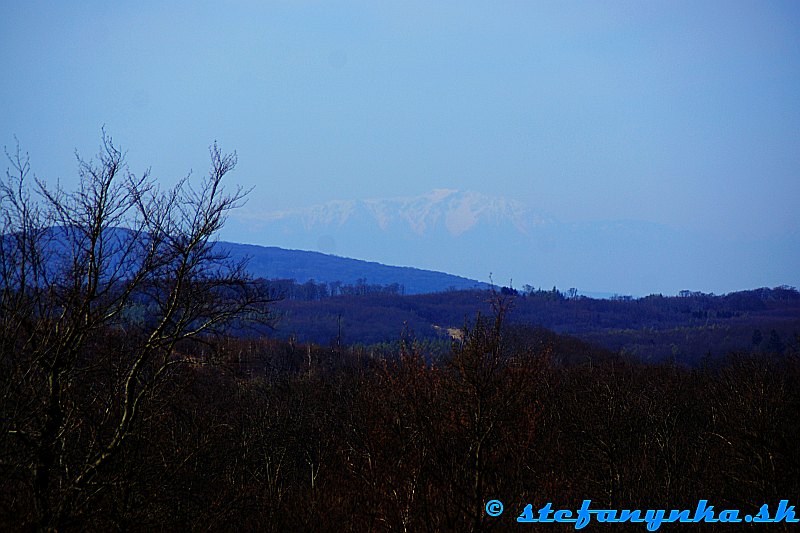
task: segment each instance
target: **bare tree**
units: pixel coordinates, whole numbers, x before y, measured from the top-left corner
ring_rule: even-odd
[[[30,176],[29,157],[18,150],[8,155],[12,167],[0,181],[0,412],[0,476],[8,480],[0,506],[29,518],[31,527],[57,530],[91,513],[93,500],[120,481],[111,475],[113,461],[134,434],[159,390],[168,385],[175,369],[198,359],[177,354],[180,344],[190,339],[201,339],[240,319],[268,320],[270,297],[246,275],[245,262],[235,262],[216,248],[215,239],[229,211],[241,205],[247,193],[240,188],[227,193],[222,180],[236,165],[236,154],[226,155],[214,144],[210,149],[212,165],[209,175],[195,188],[186,178],[170,190],[161,190],[147,172],[137,177],[128,170],[123,154],[104,132],[98,160],[79,160],[80,182],[73,193]]]

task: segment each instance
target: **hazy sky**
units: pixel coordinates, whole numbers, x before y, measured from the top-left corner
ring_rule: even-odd
[[[7,2],[0,17],[0,143],[12,148],[16,134],[40,177],[68,182],[76,176],[74,149],[87,156],[97,152],[102,125],[125,150],[134,172],[149,168],[167,184],[191,170],[200,175],[208,169],[208,144],[217,139],[224,150],[237,150],[241,162],[231,180],[254,188],[248,208],[273,210],[310,205],[334,199],[415,195],[437,187],[460,188],[514,198],[562,220],[639,219],[724,237],[743,235],[758,238],[797,233],[800,219],[800,3],[759,1],[533,2],[289,2],[129,2]]]

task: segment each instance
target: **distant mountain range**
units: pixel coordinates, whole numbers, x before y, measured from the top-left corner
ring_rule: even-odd
[[[396,230],[422,237],[444,231],[451,236],[457,237],[472,229],[485,224],[498,226],[510,223],[517,231],[527,233],[535,227],[551,224],[550,220],[535,214],[518,201],[488,196],[471,191],[460,191],[452,189],[435,189],[421,196],[378,199],[335,201],[318,206],[266,213],[262,217],[263,221],[277,223],[287,234],[296,231],[298,225],[306,232],[324,229],[338,229],[357,222],[375,223],[380,230],[386,232]]]
[[[250,256],[250,271],[255,277],[294,279],[301,283],[306,281],[379,284],[401,284],[407,294],[488,287],[488,281],[498,286],[576,289],[578,293],[600,298],[618,294],[641,296],[655,293],[675,294],[684,289],[722,294],[750,287],[789,285],[800,286],[797,252],[800,248],[800,232],[796,231],[774,239],[748,240],[735,235],[723,240],[643,221],[602,221],[582,223],[563,223],[544,212],[533,211],[518,201],[466,191],[438,189],[417,197],[339,201],[308,208],[270,212],[236,210],[229,221],[237,240],[269,246],[222,242],[218,245],[236,257]]]
[[[310,207],[280,211],[240,210],[233,214],[244,240],[287,248],[310,250],[392,264],[456,273],[462,276],[504,285],[570,288],[575,287],[582,291],[614,292],[637,295],[655,293],[674,294],[683,289],[722,293],[754,286],[798,284],[798,272],[792,261],[800,247],[800,232],[768,240],[747,240],[735,234],[723,240],[649,222],[612,220],[578,223],[560,222],[545,212],[534,210],[516,200],[451,189],[436,189],[420,196],[336,201]]]

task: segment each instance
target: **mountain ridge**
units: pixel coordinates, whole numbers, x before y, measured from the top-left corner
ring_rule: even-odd
[[[453,289],[484,289],[490,287],[486,283],[446,273],[406,266],[385,265],[381,263],[331,255],[313,251],[287,249],[279,247],[237,243],[226,241],[219,241],[214,245],[221,251],[230,254],[233,259],[249,258],[247,269],[253,277],[268,279],[293,279],[301,283],[312,280],[319,282],[340,282],[346,284],[355,284],[361,280],[365,283],[383,285],[400,284],[406,294],[417,294],[441,292]]]
[[[471,190],[439,188],[417,196],[406,196],[342,200],[335,200],[306,207],[272,211],[256,215],[251,213],[242,218],[271,223],[299,218],[305,229],[310,230],[322,226],[342,226],[360,214],[368,214],[383,231],[396,222],[406,223],[411,231],[421,236],[442,226],[453,236],[459,236],[483,220],[496,221],[509,219],[520,231],[527,232],[532,226],[543,225],[553,222],[547,217],[536,214],[519,201],[498,197],[493,197]]]
[[[533,209],[514,198],[491,196],[473,191],[438,188],[421,195],[334,201],[309,207],[272,211],[249,209],[233,215],[241,227],[238,240],[286,248],[310,250],[388,264],[411,264],[423,269],[453,273],[470,279],[520,285],[575,287],[582,291],[643,295],[654,293],[674,294],[686,288],[721,293],[754,286],[775,286],[783,283],[800,284],[790,251],[800,246],[800,233],[796,232],[765,239],[752,239],[734,233],[722,237],[670,226],[653,221],[610,218],[597,220],[558,220],[542,210]]]

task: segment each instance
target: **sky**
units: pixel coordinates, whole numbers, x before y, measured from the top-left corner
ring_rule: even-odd
[[[247,209],[282,210],[342,199],[417,195],[436,188],[453,188],[512,198],[564,221],[641,220],[718,238],[778,239],[800,232],[800,3],[792,1],[504,2],[418,1],[109,2],[7,2],[0,18],[0,143],[12,150],[17,138],[38,177],[68,186],[77,179],[76,151],[85,158],[97,153],[103,126],[123,150],[134,173],[147,169],[166,186],[189,173],[199,177],[209,168],[208,146],[216,140],[224,151],[236,151],[240,162],[230,181],[252,189]],[[246,240],[233,223],[224,238]],[[800,267],[800,249],[792,257]]]

